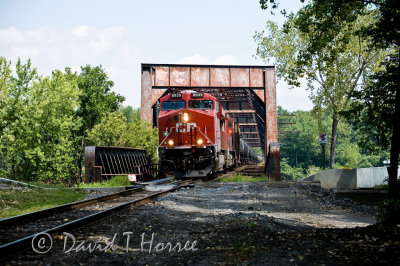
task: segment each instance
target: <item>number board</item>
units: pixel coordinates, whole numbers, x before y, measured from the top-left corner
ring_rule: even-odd
[[[204,94],[202,93],[192,93],[191,96],[193,98],[203,98]]]
[[[172,93],[171,96],[173,98],[181,98],[182,96],[182,94],[180,93]]]

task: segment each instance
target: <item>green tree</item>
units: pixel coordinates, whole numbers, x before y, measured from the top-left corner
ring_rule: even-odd
[[[281,143],[281,158],[287,158],[287,163],[293,167],[301,167],[305,169],[312,165],[320,165],[321,163],[320,148],[318,144],[318,122],[310,112],[302,111],[297,111],[290,115],[288,111],[287,111],[278,106],[278,115],[279,139]]]
[[[294,167],[288,164],[287,160],[286,158],[282,158],[281,163],[281,176],[283,180],[299,180],[305,177],[305,174],[302,168],[298,167]]]
[[[72,153],[73,139],[72,132],[77,130],[80,125],[80,120],[75,118],[75,111],[78,106],[79,91],[76,83],[67,81],[64,75],[61,71],[54,71],[51,77],[45,77],[31,87],[31,97],[26,109],[26,116],[20,119],[22,129],[24,133],[20,138],[20,145],[25,147],[24,154],[29,163],[26,169],[25,173],[29,173],[36,179],[46,181],[69,181],[74,158],[74,154]]]
[[[29,60],[23,65],[19,59],[16,65],[16,77],[12,76],[10,65],[4,58],[0,58],[1,64],[1,106],[0,150],[2,161],[1,171],[5,176],[16,179],[31,180],[68,180],[73,158],[71,151],[72,136],[71,132],[81,125],[73,118],[78,104],[79,91],[75,83],[68,81],[60,71],[54,71],[51,77],[39,78],[36,73],[36,69],[32,68]]]
[[[99,124],[95,125],[87,134],[87,144],[97,146],[105,146],[126,147],[128,139],[127,133],[128,131],[128,125],[126,117],[120,113],[116,113],[112,112],[105,115]]]
[[[146,150],[149,158],[154,162],[157,162],[158,157],[157,150],[159,138],[158,137],[158,128],[153,128],[151,124],[145,121],[140,120],[135,116],[131,123],[128,124],[128,147],[140,148]]]
[[[2,173],[6,176],[11,177],[15,176],[20,177],[21,173],[26,167],[27,160],[25,159],[24,148],[24,143],[20,143],[25,132],[22,127],[25,123],[21,123],[21,118],[26,117],[26,111],[29,98],[29,85],[38,78],[36,73],[36,69],[31,67],[30,59],[26,64],[22,64],[19,58],[16,65],[16,76],[13,76],[10,67],[11,62],[7,62],[5,58],[1,58],[2,73],[1,100],[1,113],[0,144],[3,163]]]
[[[10,63],[4,58],[0,56],[0,136],[2,136],[5,128],[9,122],[8,119],[10,113],[9,109],[12,105],[11,104],[11,87],[13,86],[13,82],[12,71],[10,67]]]
[[[400,149],[400,40],[400,2],[396,0],[383,0],[371,1],[354,0],[350,1],[345,1],[333,2],[332,7],[325,11],[336,10],[330,17],[336,17],[335,14],[339,12],[345,14],[336,20],[344,21],[348,21],[352,20],[349,11],[354,14],[362,12],[364,6],[373,4],[379,13],[379,18],[373,26],[366,29],[359,34],[362,36],[374,37],[374,47],[382,47],[392,50],[391,56],[387,57],[383,65],[384,69],[373,75],[371,84],[362,93],[358,94],[355,98],[363,102],[366,107],[365,116],[366,121],[375,127],[370,135],[377,137],[390,136],[390,165],[388,169],[389,175],[389,196],[395,204],[389,206],[387,218],[384,222],[390,225],[394,225],[400,221],[400,204],[399,195],[400,188],[397,180]],[[326,41],[320,45],[329,45],[331,38],[324,32],[319,33]],[[328,14],[321,14],[322,21],[329,21]],[[305,19],[305,27],[310,25],[309,21]],[[384,148],[386,148],[385,142],[382,142]],[[385,126],[380,126],[381,122]],[[382,212],[387,212],[384,208]]]
[[[141,119],[140,112],[140,108],[135,108],[135,109],[131,106],[120,106],[118,112],[124,114],[124,115],[129,123],[135,118],[140,120]]]
[[[70,69],[66,69],[66,74],[75,75],[78,86],[81,91],[81,95],[79,99],[79,107],[77,111],[77,115],[82,118],[81,134],[83,135],[101,121],[104,115],[108,114],[108,113],[117,111],[120,105],[126,98],[110,90],[114,85],[113,81],[109,80],[105,70],[100,66],[92,67],[87,65],[82,67],[79,75],[71,73]]]
[[[374,20],[374,15],[372,11],[359,17],[351,23],[341,25],[341,30],[337,32],[330,46],[327,46],[313,54],[307,52],[306,48],[313,39],[314,33],[311,29],[309,32],[302,32],[298,26],[301,16],[290,16],[283,28],[279,29],[276,24],[271,22],[267,23],[268,34],[264,37],[264,32],[258,33],[254,36],[258,44],[257,55],[266,61],[274,59],[277,70],[277,76],[284,79],[291,85],[300,86],[299,78],[306,78],[307,86],[311,93],[310,97],[314,104],[314,109],[328,109],[332,114],[332,120],[330,150],[330,167],[334,168],[337,137],[337,127],[343,111],[348,109],[350,102],[350,93],[356,90],[358,86],[362,86],[364,73],[376,70],[387,54],[386,50],[370,48],[371,38],[362,38],[358,36],[346,38],[346,42],[341,41],[347,36],[352,36],[353,33],[371,25]],[[306,12],[300,9],[299,13]],[[313,14],[307,14],[316,18]]]
[[[379,124],[379,121],[390,121],[385,127],[378,127],[373,129],[369,135],[378,138],[391,132],[390,147],[389,186],[389,195],[391,199],[399,205],[399,194],[400,189],[397,181],[400,150],[400,125],[399,121],[400,113],[400,66],[399,62],[400,52],[400,2],[396,0],[378,0],[374,1],[364,0],[344,0],[334,1],[314,0],[307,7],[308,12],[302,12],[299,27],[302,32],[314,32],[312,40],[306,48],[307,53],[314,54],[324,49],[332,43],[335,38],[335,33],[339,31],[343,23],[351,23],[356,20],[359,15],[362,14],[367,6],[373,6],[380,16],[371,27],[365,28],[361,31],[355,33],[355,35],[368,38],[372,37],[374,41],[371,47],[378,48],[390,48],[393,54],[385,60],[386,67],[376,79],[372,86],[368,86],[364,94],[360,94],[356,99],[363,101],[367,104],[373,102],[378,106],[381,99],[385,100],[384,104],[388,104],[392,106],[390,114],[381,113],[379,109],[369,108],[369,111],[363,113],[371,114],[363,117],[374,125]],[[399,208],[395,208],[390,211],[386,222],[391,225],[395,225],[399,218]],[[273,9],[279,8],[275,0],[260,0],[261,7],[265,9],[269,6]],[[388,86],[378,86],[384,84],[389,80],[391,84]],[[390,95],[393,94],[393,97],[378,97],[384,95]],[[346,42],[347,35],[342,41]],[[368,98],[377,100],[368,101]],[[362,95],[367,96],[367,101]],[[318,19],[313,19],[315,15]]]
[[[314,172],[315,166],[322,167],[322,150],[318,140],[318,134],[324,132],[328,132],[332,121],[331,115],[328,111],[322,112],[317,115],[314,111],[296,111],[289,115],[289,112],[278,106],[278,128],[279,140],[281,144],[281,158],[285,158],[288,165],[295,168],[301,168],[304,173]],[[358,145],[360,137],[358,131],[353,129],[352,125],[344,119],[338,126],[337,132],[338,136],[336,164],[335,168],[349,167],[353,168],[360,167],[364,167],[383,166],[383,161],[388,158],[385,151],[375,152],[371,155],[369,151],[365,151]],[[330,144],[326,144],[328,149]]]
[[[70,68],[66,68],[65,71],[68,79],[77,83],[80,91],[79,104],[76,113],[76,119],[80,119],[82,122],[78,130],[73,132],[74,137],[75,162],[77,171],[75,174],[75,179],[82,179],[82,168],[84,161],[84,149],[86,145],[86,140],[87,134],[95,125],[99,124],[108,113],[117,111],[120,105],[125,99],[124,97],[111,91],[114,84],[108,77],[102,66],[91,67],[90,65],[83,66],[79,75],[75,72],[73,74]]]
[[[10,109],[13,98],[11,96],[11,91],[13,86],[14,86],[13,82],[12,71],[10,65],[11,63],[4,58],[0,56],[0,170],[3,175],[7,168],[7,148],[5,144],[7,139],[11,138],[11,135],[5,136],[6,131],[9,131],[8,126],[11,122],[9,118],[10,113]]]
[[[387,61],[383,63],[384,69],[375,73],[369,77],[370,83],[365,90],[357,92],[353,95],[357,101],[353,105],[352,111],[348,113],[356,122],[355,124],[361,133],[366,136],[363,142],[365,147],[372,149],[377,149],[382,148],[386,150],[390,148],[389,186],[389,191],[392,198],[399,199],[399,187],[397,179],[400,148],[399,140],[400,136],[400,56],[400,50],[398,47],[398,54],[391,55]]]
[[[128,147],[142,149],[146,150],[149,158],[153,161],[157,161],[158,133],[157,128],[152,128],[151,125],[140,120],[135,115],[130,123],[122,113],[116,113],[112,112],[104,116],[101,122],[93,127],[93,129],[89,131],[87,141],[88,145],[105,146]]]

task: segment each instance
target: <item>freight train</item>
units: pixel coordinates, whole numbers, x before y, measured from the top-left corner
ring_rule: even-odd
[[[160,162],[160,172],[164,175],[179,178],[205,177],[235,166],[241,164],[254,164],[258,162],[258,157],[250,147],[239,136],[239,125],[232,120],[228,118],[226,113],[216,98],[206,93],[191,91],[179,91],[168,94],[160,99],[160,110],[158,118],[159,138],[159,145],[158,149]]]

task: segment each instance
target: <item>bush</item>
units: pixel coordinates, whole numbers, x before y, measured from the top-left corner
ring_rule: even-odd
[[[378,217],[378,224],[383,226],[396,227],[400,222],[400,200],[386,199],[385,199],[383,203],[380,207],[380,211]]]
[[[94,126],[92,130],[88,132],[87,145],[102,146],[128,147],[141,149],[145,149],[148,155],[153,161],[157,161],[158,133],[157,128],[152,128],[151,125],[138,119],[137,117],[132,117],[132,119],[129,123],[125,115],[121,113],[116,113],[112,112],[104,116],[100,123]]]
[[[282,158],[281,161],[281,179],[284,180],[299,180],[305,177],[305,174],[302,168],[298,167],[293,167],[289,165],[286,158]]]
[[[318,173],[322,170],[321,168],[313,165],[312,165],[308,167],[307,172],[307,176],[308,176]]]

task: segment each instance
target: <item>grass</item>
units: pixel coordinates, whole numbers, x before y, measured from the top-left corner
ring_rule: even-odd
[[[245,261],[249,259],[253,254],[256,250],[256,247],[251,245],[248,243],[240,239],[236,239],[233,244],[233,249],[230,255],[231,256],[232,264],[238,264],[238,262]]]
[[[256,182],[269,181],[269,179],[267,176],[263,175],[259,177],[245,176],[239,174],[235,174],[235,175],[228,176],[220,178],[221,182]]]
[[[4,189],[0,190],[0,219],[18,215],[64,204],[84,199],[85,192],[80,190],[66,189],[61,188],[48,190],[47,189],[27,188],[18,188],[16,189]]]
[[[29,182],[25,182],[27,183],[31,185],[32,185],[45,188],[68,188],[64,185],[66,184],[61,183],[57,184],[50,184],[39,182],[27,181]]]
[[[388,176],[386,177],[385,178],[383,182],[385,183],[380,185],[375,185],[374,188],[377,189],[388,189],[388,187],[389,177]],[[398,184],[400,181],[400,179],[397,179]]]
[[[239,253],[246,253],[244,254],[250,253],[255,250],[255,248],[254,246],[250,246],[245,242],[240,239],[236,239],[233,245],[234,250]]]
[[[101,183],[100,182],[88,183],[81,183],[77,186],[83,188],[103,187],[113,187],[126,186],[131,185],[131,183],[128,179],[128,176],[124,175],[126,176],[115,176],[111,178],[111,179]]]

